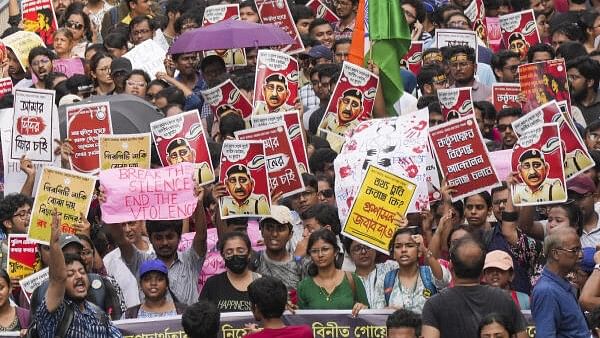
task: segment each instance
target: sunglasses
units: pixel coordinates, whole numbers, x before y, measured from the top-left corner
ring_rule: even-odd
[[[66,26],[67,28],[71,28],[74,29],[79,30],[83,29],[84,25],[83,24],[71,21],[67,21]]]
[[[509,127],[512,131],[513,130],[512,125],[504,125],[499,124],[498,126],[497,124],[497,129],[501,132],[505,132]]]

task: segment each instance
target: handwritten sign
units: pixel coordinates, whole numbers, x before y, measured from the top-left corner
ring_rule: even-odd
[[[11,279],[21,279],[30,275],[40,270],[42,266],[41,260],[37,248],[37,243],[33,242],[28,239],[26,234],[9,234],[8,239],[9,250],[8,251],[8,269],[7,271]]]
[[[103,220],[108,223],[119,223],[136,220],[167,220],[184,219],[192,216],[198,201],[194,194],[194,185],[193,176],[196,168],[193,163],[184,162],[176,165],[155,169],[127,168],[118,168],[101,171],[99,177],[105,192],[107,199],[101,206]]]
[[[49,270],[47,267],[29,276],[19,280],[19,284],[25,295],[28,302],[30,302],[30,298],[36,288],[45,283],[49,278]]]
[[[109,101],[89,104],[70,106],[66,108],[67,122],[67,136],[71,140],[73,147],[73,155],[69,158],[71,166],[74,170],[84,173],[89,173],[96,174],[99,169],[99,155],[98,141],[99,135],[108,134],[112,134],[112,128]]]
[[[62,73],[69,77],[73,75],[80,74],[85,74],[84,65],[82,59],[78,58],[72,58],[68,59],[59,59],[53,60],[53,71]]]
[[[54,158],[52,146],[52,134],[54,107],[54,91],[34,89],[15,89],[14,112],[12,124],[11,150],[11,154],[10,158],[18,160],[24,155],[33,161],[52,162]]]
[[[150,169],[150,161],[151,133],[143,133],[141,134],[127,134],[111,135],[103,134],[99,135],[99,147],[100,169],[105,170],[115,168],[132,167],[146,169]]]
[[[148,39],[136,46],[124,55],[125,58],[129,59],[132,65],[132,69],[140,69],[145,71],[149,75],[151,79],[154,79],[157,72],[166,72],[164,64],[164,59],[166,55],[166,51],[155,41],[151,39]]]
[[[43,170],[41,178],[37,188],[36,196],[33,207],[28,232],[28,237],[32,241],[44,244],[49,244],[52,218],[55,208],[59,214],[61,222],[61,232],[74,234],[73,225],[81,221],[80,212],[86,215],[89,209],[95,185],[95,177],[64,169],[45,166]]]
[[[18,31],[2,39],[6,47],[10,48],[13,52],[17,58],[24,71],[29,67],[28,56],[31,50],[36,47],[41,46],[45,47],[46,46],[40,37],[40,36],[33,32],[23,31]]]

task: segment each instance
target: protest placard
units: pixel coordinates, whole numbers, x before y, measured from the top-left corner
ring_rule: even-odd
[[[257,62],[253,102],[254,114],[263,114],[275,112],[281,112],[293,110],[298,93],[298,81],[299,73],[298,62],[291,56],[281,52],[270,50],[259,50],[257,58]]]
[[[148,39],[133,48],[122,56],[129,59],[132,65],[132,69],[140,69],[145,71],[153,81],[157,72],[166,72],[164,64],[164,60],[167,52],[155,41],[151,39]]]
[[[16,89],[14,100],[14,113],[12,121],[11,152],[10,159],[20,159],[24,154],[33,161],[52,162],[54,158],[52,146],[53,138],[52,132],[54,120],[53,115],[57,113],[54,110],[54,91],[35,89]]]
[[[52,0],[22,0],[21,3],[22,23],[24,32],[25,31],[37,33],[41,37],[45,44],[49,45],[53,45],[53,35],[58,26],[53,6]]]
[[[472,96],[472,87],[461,87],[459,88],[450,88],[437,90],[437,95],[439,100],[442,113],[445,120],[448,121],[473,114],[474,110]]]
[[[476,58],[476,64],[478,60],[478,52],[477,54],[478,47],[476,33],[473,31],[468,30],[450,29],[435,29],[435,39],[437,43],[437,48],[457,46],[465,46],[473,48],[475,52]]]
[[[66,110],[67,122],[67,136],[71,141],[73,148],[73,154],[68,158],[72,169],[84,173],[96,174],[99,170],[99,154],[98,141],[99,135],[108,134],[112,134],[112,127],[109,102],[100,102],[88,104],[67,106]]]
[[[111,135],[103,134],[99,135],[99,149],[100,169],[105,170],[115,168],[132,167],[146,169],[150,169],[151,149],[151,133],[141,133],[139,134],[127,134]]]
[[[406,69],[412,72],[413,74],[418,75],[422,66],[422,62],[423,42],[421,41],[411,41],[411,45],[408,51],[402,58],[399,64]]]
[[[4,97],[6,94],[11,93],[12,93],[13,87],[12,79],[9,77],[5,77],[7,78],[1,78],[0,81],[0,98]]]
[[[53,72],[59,72],[65,74],[68,78],[76,74],[85,74],[84,64],[81,58],[71,58],[69,59],[57,59],[53,60]]]
[[[38,251],[37,243],[33,242],[28,239],[26,234],[8,234],[8,258],[7,271],[10,278],[18,280],[31,275],[42,268],[42,264],[40,255]]]
[[[498,17],[485,17],[484,23],[485,23],[487,30],[487,40],[489,48],[495,53],[499,52],[502,48],[502,32],[500,24]]]
[[[373,107],[379,80],[378,76],[364,68],[360,67],[348,62],[344,62],[342,68],[340,75],[332,94],[324,115],[319,125],[319,130],[328,133],[333,133],[341,136],[345,136],[347,132],[353,129],[362,121],[371,119]]]
[[[521,108],[521,103],[519,99],[520,89],[520,85],[517,83],[494,83],[492,86],[492,102],[497,112],[505,108]]]
[[[282,123],[286,125],[290,141],[291,141],[295,157],[298,162],[298,169],[300,174],[309,172],[309,168],[306,150],[305,140],[300,123],[299,112],[300,111],[295,110],[282,113],[273,113],[265,115],[252,115],[252,125],[255,127],[262,127]]]
[[[23,31],[18,31],[2,39],[7,48],[10,48],[15,55],[24,71],[26,69],[29,67],[28,56],[31,50],[37,46],[41,46],[46,47],[40,36],[33,32]]]
[[[202,27],[204,27],[223,21],[230,19],[239,19],[239,4],[222,4],[218,5],[214,5],[206,7],[203,18]],[[209,55],[218,55],[223,59],[227,67],[241,66],[245,66],[247,65],[245,49],[241,48],[237,48],[235,49],[228,49],[208,51],[204,51],[203,53],[205,57]]]
[[[518,206],[552,204],[566,201],[567,197],[563,163],[563,149],[557,123],[546,123],[541,126],[529,129],[519,138],[514,146],[511,161],[512,172],[518,172],[519,183],[512,187],[512,194],[513,204]]]
[[[333,10],[332,10],[325,4],[319,0],[311,0],[304,5],[311,9],[314,14],[315,12],[315,18],[322,18],[332,24],[340,20],[340,19]]]
[[[280,194],[283,198],[305,190],[301,174],[298,169],[298,164],[289,137],[288,131],[283,122],[273,125],[243,130],[235,132],[235,137],[240,140],[254,140],[263,142],[266,158],[266,164],[269,181],[269,189],[273,197]]]
[[[404,178],[387,171],[370,163],[342,230],[342,234],[356,240],[385,254],[389,254],[389,243],[396,228],[394,221],[396,214],[406,215],[409,206],[414,196],[416,184]]]
[[[206,102],[210,107],[215,117],[215,121],[219,121],[220,117],[229,113],[235,113],[241,116],[246,122],[246,127],[250,127],[249,119],[252,114],[252,104],[240,91],[238,87],[228,78],[226,81],[212,88],[200,92]]]
[[[194,195],[194,184],[195,164],[186,162],[178,164],[157,169],[123,168],[110,169],[101,171],[99,177],[107,199],[101,206],[103,220],[107,223],[119,223],[137,220],[169,220],[184,219],[191,217],[199,201]]]
[[[283,0],[275,0],[273,1],[265,1],[257,5],[262,24],[272,24],[280,28],[292,38],[294,42],[279,49],[282,52],[291,55],[305,51],[304,50],[304,45],[289,8],[288,2]]]
[[[522,106],[523,113],[527,113],[544,104],[554,99],[558,102],[563,101],[567,101],[567,107],[571,107],[571,102],[569,90],[565,63],[564,59],[557,59],[525,64],[518,66],[519,81],[522,94],[525,95],[525,101]]]
[[[424,154],[427,156],[427,164],[426,168],[429,203],[440,200],[442,196],[440,191],[441,185],[438,168],[435,160],[433,155],[430,149],[428,149],[427,153]]]
[[[471,115],[450,121],[430,128],[430,143],[440,169],[449,186],[453,187],[455,191],[452,195],[453,203],[466,197],[495,187],[500,185],[495,169],[491,163],[489,156],[475,117]]]
[[[215,177],[210,155],[205,135],[198,111],[193,110],[155,121],[150,123],[154,143],[163,166],[173,165],[184,162],[195,163],[197,170],[196,177],[200,185],[204,185],[213,182]]]
[[[49,244],[52,218],[55,209],[57,210],[61,223],[60,225],[62,233],[75,233],[73,225],[81,222],[81,213],[85,216],[88,212],[95,186],[95,177],[60,168],[45,166],[43,169],[40,181],[37,188],[28,231],[28,238],[33,241],[44,244]]]
[[[472,29],[480,40],[487,45],[487,27],[484,22],[485,18],[485,8],[483,0],[472,0],[470,4],[467,7],[464,12],[469,19],[472,24]]]
[[[268,176],[266,165],[266,157],[263,142],[257,141],[225,140],[223,144],[221,153],[220,182],[225,185],[227,195],[220,198],[219,203],[220,215],[222,219],[241,217],[260,217],[270,215],[271,194],[269,189]]]
[[[45,283],[49,278],[49,271],[48,267],[47,267],[39,271],[20,280],[19,279],[19,284],[28,302],[30,302],[30,298],[36,288]]]
[[[510,159],[512,154],[512,149],[507,149],[505,150],[501,150],[490,152],[489,153],[490,160],[496,171],[497,176],[504,181],[512,171],[511,167],[511,163]]]
[[[530,47],[541,42],[537,26],[533,9],[523,11],[499,16],[499,21],[502,31],[502,37],[504,44],[508,49],[517,53],[520,55],[521,60],[527,60],[527,53]]]

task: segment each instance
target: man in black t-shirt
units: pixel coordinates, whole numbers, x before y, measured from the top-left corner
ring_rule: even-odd
[[[455,283],[455,287],[444,290],[428,300],[424,307],[422,314],[423,327],[422,336],[429,338],[467,338],[476,337],[480,320],[490,313],[498,313],[510,318],[518,338],[527,338],[525,331],[525,319],[513,301],[505,291],[488,286],[484,286],[479,284],[481,274],[485,259],[485,250],[481,244],[468,236],[459,240],[450,250],[450,255],[453,268],[453,279]]]

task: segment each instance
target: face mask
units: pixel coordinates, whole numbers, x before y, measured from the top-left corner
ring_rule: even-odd
[[[232,272],[238,274],[242,273],[246,268],[248,264],[248,256],[246,255],[234,255],[224,260],[225,261],[225,265],[227,269],[228,269]]]

